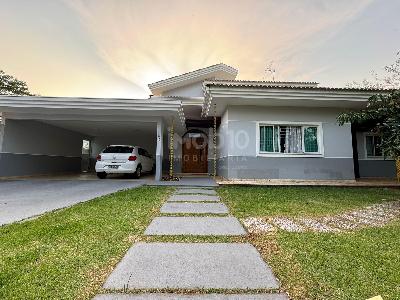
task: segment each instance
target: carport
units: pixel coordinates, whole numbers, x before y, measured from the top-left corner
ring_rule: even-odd
[[[73,172],[81,172],[82,150],[83,139],[89,141],[91,146],[89,155],[93,161],[97,154],[106,146],[110,144],[132,144],[143,147],[153,154],[156,160],[156,180],[161,180],[163,171],[163,159],[168,150],[167,139],[167,127],[173,123],[178,134],[184,132],[185,122],[181,101],[161,98],[153,99],[64,98],[58,97],[14,96],[0,96],[1,123],[0,128],[0,176],[24,176]]]

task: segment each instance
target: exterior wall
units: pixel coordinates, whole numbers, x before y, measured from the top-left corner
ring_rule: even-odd
[[[164,93],[163,92],[163,96],[171,96],[190,97],[204,97],[204,94],[202,86],[202,82],[198,82],[196,83],[190,84],[185,86],[168,91]]]
[[[356,135],[357,139],[357,149],[359,166],[360,178],[396,178],[396,168],[395,161],[391,159],[377,158],[368,158],[366,153],[365,136],[366,132],[362,132],[358,131]]]
[[[4,127],[5,127],[3,123],[2,122],[1,117],[0,120],[0,154],[2,150],[3,139],[4,131]]]
[[[230,157],[222,159],[223,166],[228,164],[228,178],[251,179],[258,179],[262,178],[271,179],[293,179],[316,180],[353,179],[354,179],[353,162],[352,158],[333,158],[328,159],[322,158],[301,158],[295,157],[282,158],[260,157],[238,156],[236,157]]]
[[[103,136],[93,137],[91,140],[91,147],[92,145],[91,154],[92,158],[96,158],[97,155],[109,145],[115,144],[124,145],[131,145],[143,147],[145,149],[152,155],[155,157],[156,153],[156,143],[157,139],[156,134],[156,127],[154,127],[154,131],[145,133],[135,132],[127,136],[126,135],[120,136],[116,135],[110,136]]]
[[[11,176],[30,175],[45,174],[61,172],[79,172],[81,169],[81,161],[82,141],[84,137],[81,134],[36,121],[28,120],[15,120],[7,119],[5,123],[2,148],[0,155],[0,176]]]
[[[237,106],[229,106],[224,115],[220,130],[220,138],[225,144],[220,147],[219,164],[220,175],[229,178],[258,178],[281,179],[354,179],[351,127],[350,125],[339,126],[336,122],[336,116],[340,113],[339,109],[323,108],[293,108],[271,107]],[[321,124],[322,134],[322,154],[311,157],[301,154],[296,157],[285,156],[284,154],[273,155],[258,154],[258,143],[257,138],[258,122],[281,122],[302,123],[313,122]]]

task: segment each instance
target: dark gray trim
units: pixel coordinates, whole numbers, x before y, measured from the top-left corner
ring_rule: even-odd
[[[393,160],[359,160],[359,164],[360,176],[362,178],[366,178],[370,177],[371,178],[396,178],[396,168],[395,161]]]
[[[23,176],[47,174],[70,172],[81,172],[81,157],[73,157],[41,155],[22,154],[6,153],[0,153],[0,176]]]
[[[354,179],[353,158],[309,158],[261,157],[239,156],[233,157],[227,157],[219,159],[218,164],[218,169],[219,175],[227,178],[248,179],[293,179],[316,180],[327,180]]]

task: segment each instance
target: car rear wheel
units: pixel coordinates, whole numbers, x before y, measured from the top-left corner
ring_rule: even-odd
[[[137,168],[135,174],[134,172],[134,177],[138,179],[141,177],[142,171],[142,167],[139,165]]]
[[[105,179],[107,177],[107,173],[105,172],[97,172],[97,177],[101,179]]]

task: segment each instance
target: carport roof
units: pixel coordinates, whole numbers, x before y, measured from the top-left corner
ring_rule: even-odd
[[[182,102],[178,100],[165,99],[161,97],[150,99],[133,99],[111,98],[87,98],[65,97],[19,96],[0,96],[0,111],[7,117],[19,117],[40,119],[42,117],[48,119],[59,117],[65,119],[78,118],[83,115],[85,118],[105,116],[119,120],[122,116],[131,120],[152,121],[162,118],[166,120],[175,119],[178,126],[185,127],[185,118],[182,106]]]

